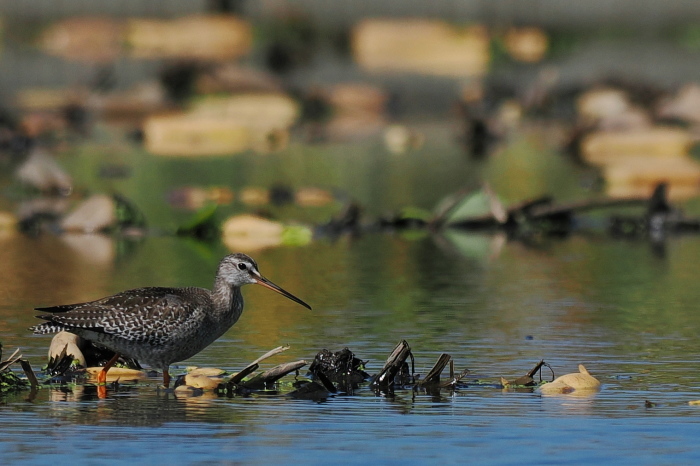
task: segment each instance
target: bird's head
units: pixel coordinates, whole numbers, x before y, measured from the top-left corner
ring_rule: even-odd
[[[218,268],[217,277],[224,280],[228,285],[238,287],[248,284],[258,284],[281,294],[291,300],[296,302],[309,309],[312,309],[308,304],[275,284],[261,275],[258,269],[257,263],[250,257],[241,253],[236,253],[225,256],[221,261]]]

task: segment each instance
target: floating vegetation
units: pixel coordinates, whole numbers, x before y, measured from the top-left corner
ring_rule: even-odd
[[[7,360],[0,362],[0,394],[18,391],[26,389],[30,387],[35,388],[38,386],[38,382],[29,362],[23,359],[18,348]],[[15,363],[19,363],[27,378],[23,379],[10,369]],[[0,360],[2,356],[2,345],[0,345]]]
[[[321,401],[333,396],[353,395],[367,389],[379,396],[393,396],[396,391],[426,392],[436,394],[443,390],[461,390],[473,387],[526,390],[543,394],[587,394],[599,390],[600,382],[589,374],[583,365],[579,365],[579,373],[570,374],[554,379],[554,369],[542,359],[521,377],[511,380],[501,378],[499,382],[466,377],[470,374],[469,368],[457,372],[451,355],[443,353],[425,374],[416,373],[414,353],[407,341],[402,340],[395,347],[380,370],[374,375],[368,374],[368,361],[360,359],[348,348],[333,352],[326,349],[319,351],[310,365],[305,359],[285,362],[268,369],[261,369],[261,363],[288,350],[289,346],[280,346],[269,351],[239,371],[231,374],[221,368],[191,367],[176,379],[172,393],[176,396],[196,397],[208,393],[221,397],[247,396],[257,394]],[[93,384],[102,368],[97,366],[85,368],[68,351],[67,343],[59,355],[54,356],[46,369],[47,378],[39,385],[27,361],[22,360],[18,350],[6,361],[0,364],[0,377],[2,392],[17,389],[58,384],[62,386]],[[135,361],[124,361],[122,365],[131,367],[111,367],[107,373],[107,386],[98,386],[106,397],[106,388],[117,389],[124,383],[142,385],[147,377],[158,376],[132,367],[139,367]],[[7,369],[14,362],[20,362],[27,376],[26,381]],[[543,368],[549,368],[553,380],[543,384],[541,372]],[[306,375],[299,372],[306,366],[310,366]],[[293,381],[281,379],[293,375]],[[88,350],[93,361],[93,349]],[[59,368],[64,371],[56,377]],[[539,380],[534,379],[539,371]]]
[[[520,388],[527,387],[527,388],[535,386],[542,382],[541,373],[541,368],[545,367],[549,368],[554,378],[554,372],[550,365],[543,360],[540,360],[534,367],[523,376],[512,380],[508,380],[502,377],[501,378],[501,384],[506,388]],[[534,375],[540,372],[540,378],[539,382],[534,380]]]

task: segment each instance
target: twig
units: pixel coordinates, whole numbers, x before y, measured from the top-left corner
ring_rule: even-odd
[[[468,374],[470,373],[470,369],[465,369],[459,374],[455,376],[451,371],[450,380],[446,381],[440,384],[439,387],[442,388],[450,386],[454,387],[458,382]],[[452,365],[452,360],[451,363]]]
[[[269,351],[251,363],[252,364],[258,364],[264,360],[269,358],[273,356],[288,350],[290,348],[289,344],[284,346],[280,346]]]
[[[13,364],[21,359],[22,355],[18,354],[20,350],[18,347],[13,354],[5,361],[1,363],[0,364],[0,371],[2,371],[9,367]]]

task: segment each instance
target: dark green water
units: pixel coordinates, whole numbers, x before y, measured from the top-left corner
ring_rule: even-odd
[[[98,398],[93,388],[42,389],[31,402],[25,393],[3,399],[0,408],[0,453],[10,463],[54,464],[74,461],[127,463],[135,460],[159,463],[231,462],[390,463],[479,461],[499,463],[546,462],[690,463],[699,459],[700,409],[687,403],[700,398],[698,285],[700,237],[668,238],[663,254],[646,242],[611,240],[604,233],[542,240],[527,244],[495,236],[454,233],[443,235],[367,234],[358,238],[321,239],[302,247],[282,247],[253,252],[263,274],[314,306],[310,312],[260,287],[245,288],[246,309],[240,321],[222,338],[172,372],[194,365],[238,369],[273,347],[288,343],[292,349],[268,363],[311,358],[321,349],[351,348],[376,373],[395,344],[404,338],[412,345],[418,372],[425,373],[443,351],[453,356],[457,370],[469,368],[474,376],[487,381],[518,377],[543,358],[561,375],[583,363],[603,384],[601,392],[587,397],[538,395],[479,386],[436,395],[407,391],[386,398],[362,389],[352,396],[335,396],[321,403],[261,394],[233,399],[209,397],[182,398],[156,391],[157,379]],[[483,164],[469,163],[442,132],[418,152],[397,157],[384,153],[379,145],[294,148],[281,154],[198,161],[157,159],[124,146],[94,145],[61,156],[81,186],[96,191],[119,190],[143,209],[151,226],[167,231],[185,216],[163,203],[169,187],[186,185],[267,186],[277,182],[339,189],[366,205],[370,216],[407,205],[430,208],[442,197],[485,176],[508,201],[552,191],[563,199],[583,197],[582,173],[559,156],[523,140]],[[50,338],[30,335],[26,328],[35,323],[33,307],[93,299],[128,288],[152,285],[211,285],[217,261],[229,251],[220,243],[208,245],[166,236],[154,236],[126,244],[102,236],[86,242],[69,237],[0,235],[0,340],[8,353],[18,346],[35,367],[42,366]],[[105,182],[93,176],[100,160],[94,153],[130,164],[135,172],[129,180]],[[337,206],[318,209],[285,207],[274,211],[280,216],[312,222],[325,221]],[[508,163],[508,157],[533,160],[529,163]],[[233,203],[229,212],[245,211],[242,205]]]

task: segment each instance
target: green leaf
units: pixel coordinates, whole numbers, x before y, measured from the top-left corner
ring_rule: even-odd
[[[309,244],[313,237],[313,233],[310,227],[302,225],[292,225],[290,226],[285,226],[282,235],[281,243],[285,245],[301,246]]]
[[[480,189],[458,200],[445,220],[447,224],[461,221],[466,219],[490,214],[490,199],[486,192],[482,189]]]

